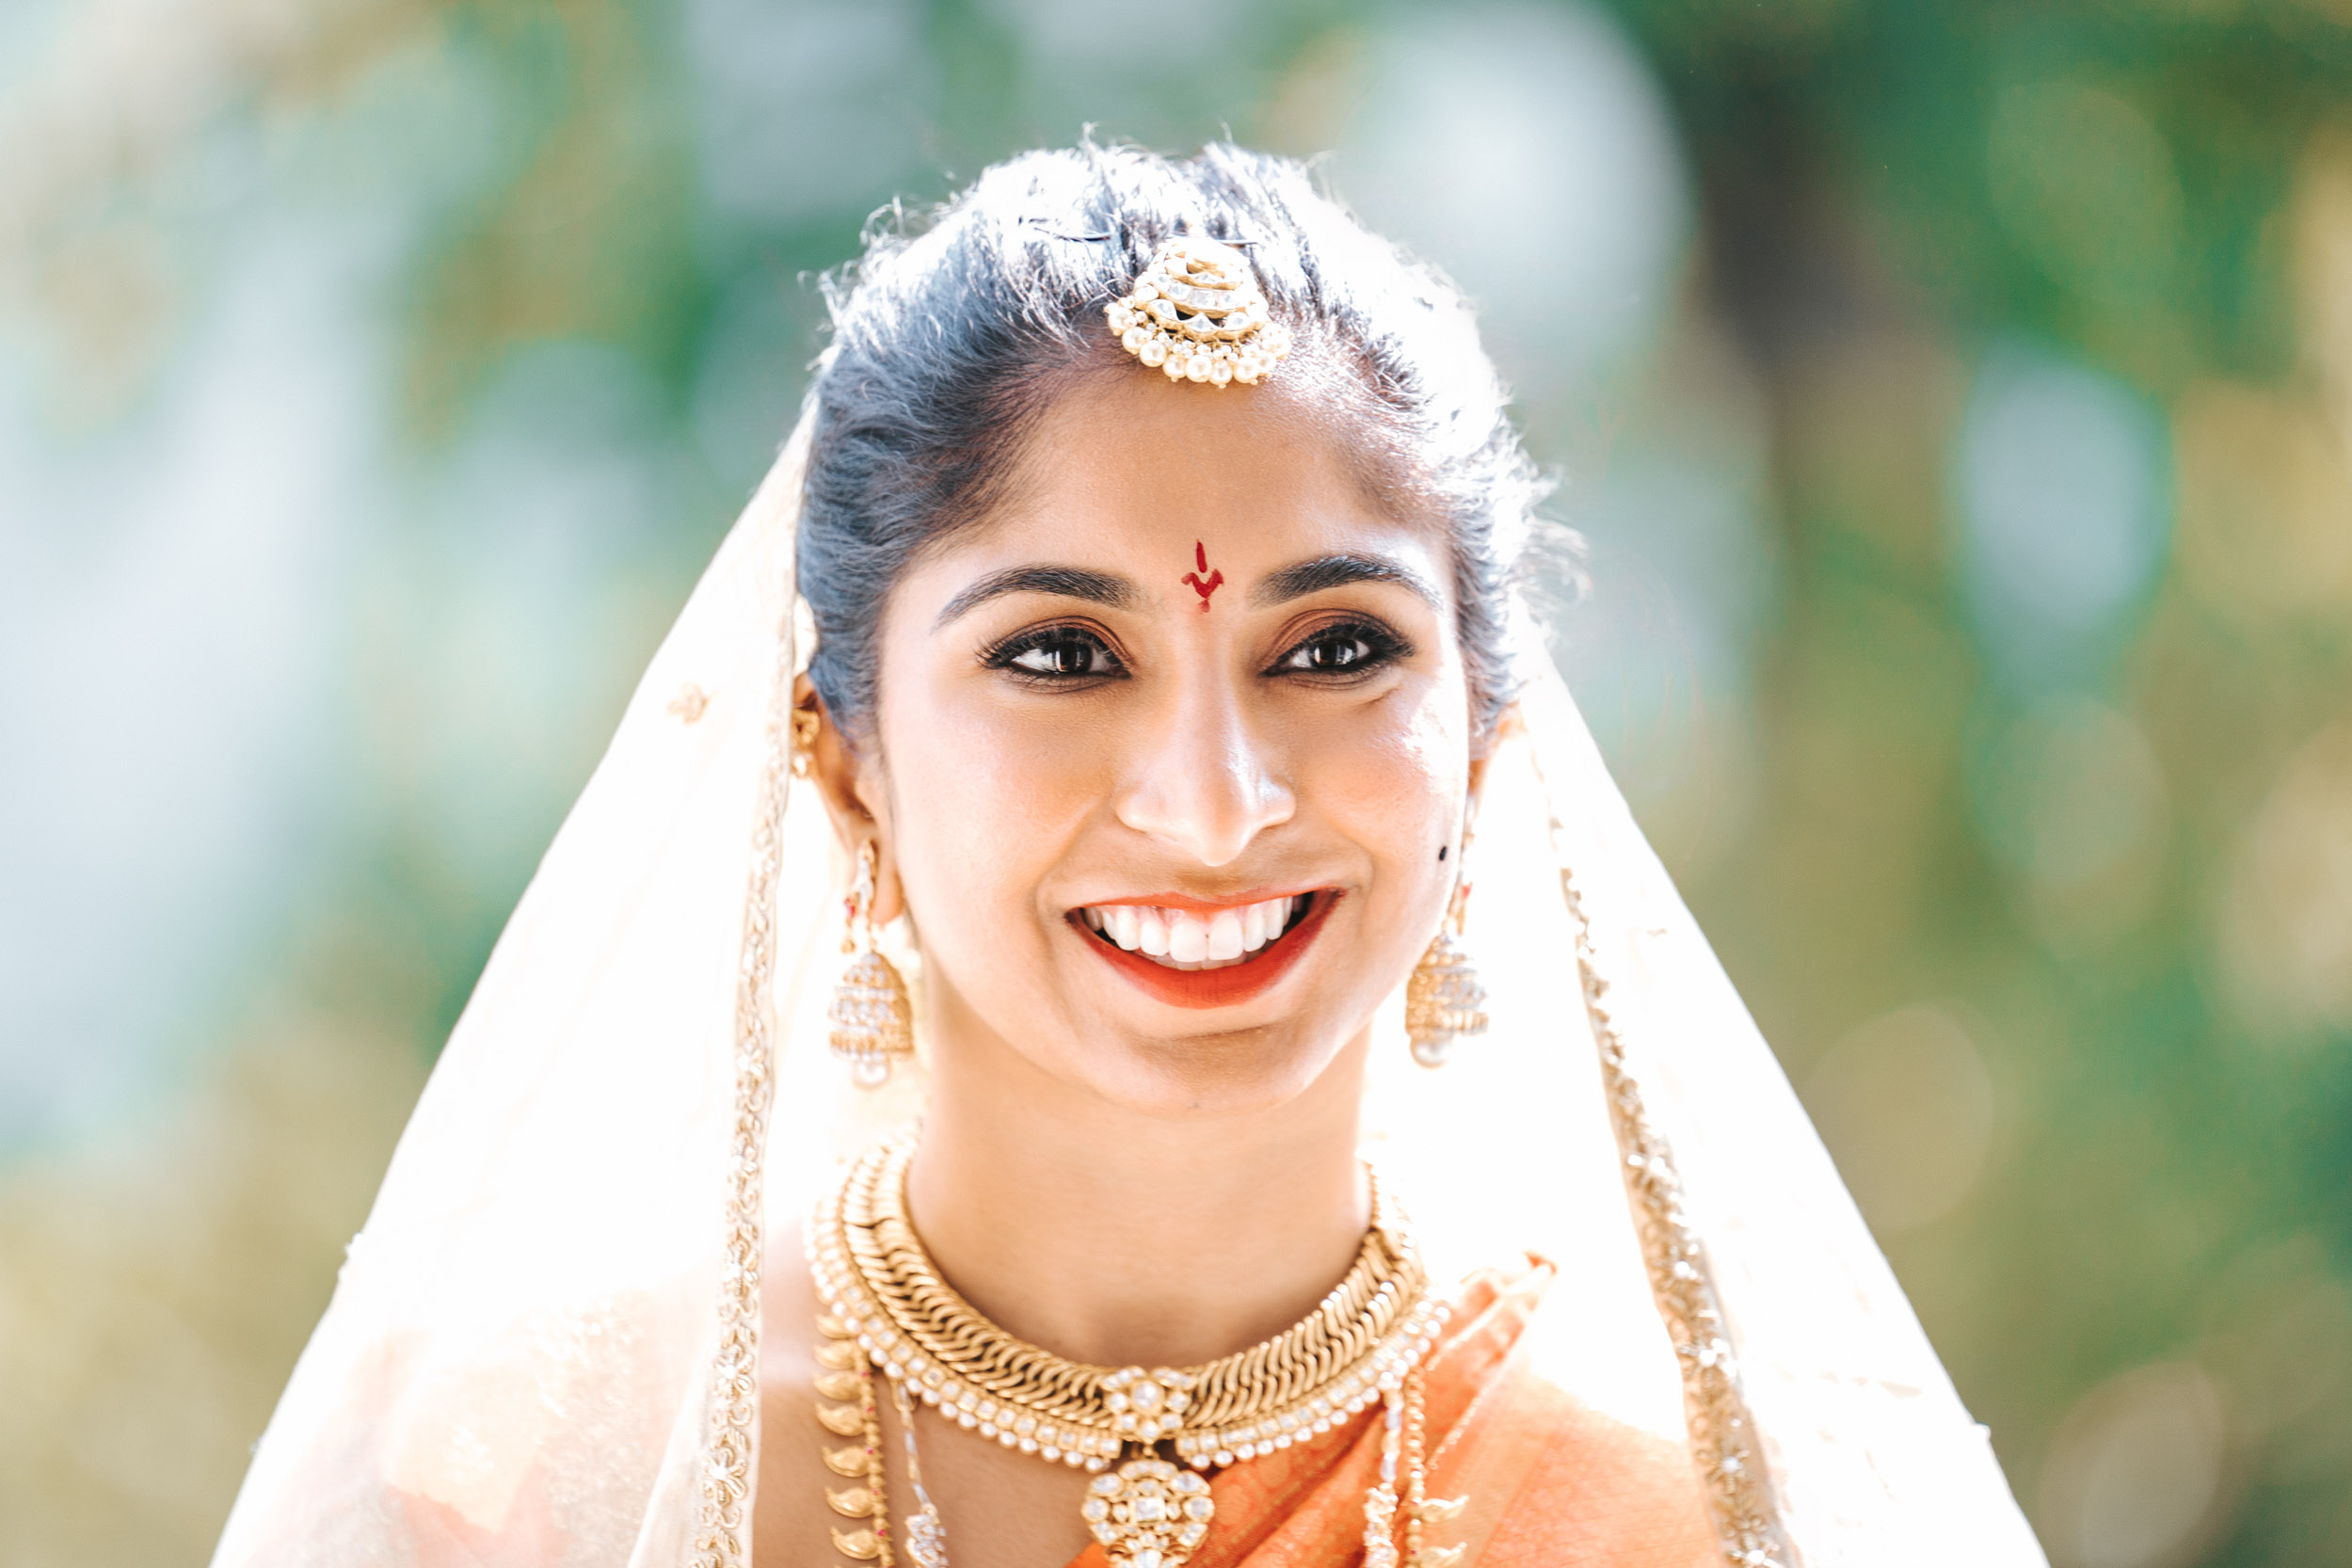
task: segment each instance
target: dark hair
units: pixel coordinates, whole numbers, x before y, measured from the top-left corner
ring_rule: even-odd
[[[1505,393],[1458,291],[1365,230],[1290,160],[1217,143],[1181,163],[1132,149],[1094,147],[1026,153],[995,167],[920,225],[892,211],[869,228],[863,262],[827,283],[834,335],[818,364],[796,571],[818,634],[808,673],[833,718],[853,737],[863,734],[875,702],[876,634],[887,596],[918,553],[984,516],[1032,421],[1080,377],[1112,368],[1141,375],[1108,328],[1102,307],[1124,292],[1161,241],[1182,232],[1243,243],[1262,291],[1296,344],[1278,375],[1350,438],[1384,501],[1442,520],[1450,541],[1459,625],[1478,733],[1483,737],[1514,691],[1506,649],[1509,598],[1534,506],[1545,490],[1507,416]]]

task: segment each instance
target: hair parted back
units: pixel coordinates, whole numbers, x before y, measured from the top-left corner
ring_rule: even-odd
[[[876,698],[877,631],[889,591],[920,552],[983,518],[1039,413],[1089,375],[1146,375],[1109,329],[1102,308],[1124,292],[1162,241],[1182,232],[1241,244],[1275,317],[1295,342],[1273,381],[1327,418],[1384,504],[1442,524],[1450,541],[1459,632],[1479,733],[1487,732],[1516,688],[1506,649],[1511,594],[1544,485],[1508,416],[1506,394],[1461,295],[1443,278],[1364,229],[1292,160],[1218,142],[1187,161],[1094,144],[1022,154],[994,167],[926,218],[910,223],[893,208],[868,229],[863,261],[826,282],[834,336],[818,363],[796,572],[818,634],[808,674],[835,721],[854,737],[865,735]],[[1276,389],[1179,385],[1170,395],[1264,396]]]

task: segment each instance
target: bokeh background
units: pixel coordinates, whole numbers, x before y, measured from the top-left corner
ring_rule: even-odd
[[[1590,560],[1556,648],[1640,812],[1777,1047],[2059,1568],[2352,1564],[2352,4],[2344,0],[1648,0],[1454,5],[1198,0],[1173,9],[1064,0],[9,0],[0,8],[0,1565],[200,1564],[441,1036],[665,623],[790,422],[821,327],[815,275],[848,259],[874,208],[930,201],[1008,151],[1096,134],[1182,152],[1216,136],[1318,154],[1331,186],[1472,293]]]

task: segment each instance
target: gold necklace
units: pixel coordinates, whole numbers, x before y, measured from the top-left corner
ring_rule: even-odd
[[[1418,1380],[1411,1376],[1449,1316],[1447,1304],[1429,1298],[1419,1253],[1374,1181],[1372,1222],[1351,1272],[1300,1323],[1258,1345],[1195,1368],[1100,1368],[1070,1362],[997,1329],[938,1276],[905,1213],[904,1180],[914,1145],[907,1139],[873,1149],[855,1165],[840,1192],[820,1203],[806,1238],[835,1368],[856,1343],[859,1361],[958,1424],[1007,1448],[1096,1473],[1081,1511],[1114,1568],[1178,1568],[1204,1537],[1214,1512],[1203,1472],[1276,1451],[1334,1429],[1376,1402],[1387,1404],[1392,1431]],[[1376,1523],[1384,1530],[1396,1508],[1394,1458],[1380,1489],[1390,1500]],[[840,1433],[863,1412],[840,1411]],[[887,1538],[887,1513],[873,1512]]]

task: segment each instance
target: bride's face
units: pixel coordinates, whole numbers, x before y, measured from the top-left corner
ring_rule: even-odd
[[[1451,883],[1472,776],[1469,694],[1456,632],[1449,556],[1441,528],[1384,514],[1348,454],[1272,388],[1213,390],[1136,373],[1064,399],[1045,421],[990,516],[910,569],[890,596],[881,630],[875,741],[856,782],[921,940],[939,1048],[1010,1048],[1055,1078],[1133,1108],[1170,1115],[1259,1109],[1295,1096],[1325,1070],[1404,978],[1438,923]]]

